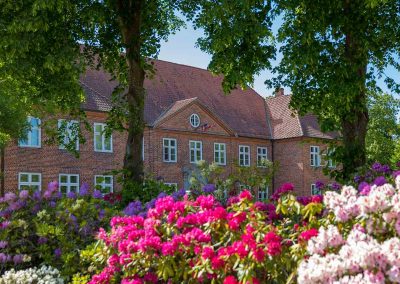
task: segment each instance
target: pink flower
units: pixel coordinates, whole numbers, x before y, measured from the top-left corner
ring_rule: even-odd
[[[281,246],[280,242],[271,242],[273,243],[268,243],[267,248],[267,253],[271,256],[275,256],[281,253]]]
[[[264,242],[269,243],[279,242],[281,241],[281,237],[276,234],[276,233],[271,231],[266,234],[264,238]]]
[[[229,276],[227,276],[224,280],[223,284],[239,284],[239,283],[236,278],[237,277],[235,277],[231,275]]]
[[[220,258],[216,256],[211,259],[211,263],[212,269],[216,270],[222,268],[224,265],[225,264],[223,260]]]
[[[313,195],[311,200],[312,200],[313,203],[322,203],[323,199],[322,195]]]
[[[214,251],[212,247],[205,247],[204,249],[203,247],[202,258],[207,259],[211,259],[214,255]]]
[[[239,197],[242,201],[244,199],[251,200],[252,198],[252,194],[249,192],[251,191],[245,190],[241,192],[239,196]]]
[[[253,255],[255,260],[260,263],[264,261],[265,257],[265,253],[262,248],[257,248],[257,249],[253,251]]]
[[[314,228],[312,228],[310,229],[305,231],[301,233],[300,234],[298,238],[299,241],[303,241],[305,242],[309,240],[313,237],[318,236],[318,230]]]

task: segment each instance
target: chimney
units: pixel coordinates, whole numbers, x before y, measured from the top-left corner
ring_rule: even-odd
[[[283,96],[284,96],[284,88],[276,88],[275,95],[276,97]]]

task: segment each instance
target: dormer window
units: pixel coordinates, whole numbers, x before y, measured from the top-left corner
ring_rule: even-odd
[[[191,126],[195,128],[199,127],[200,123],[200,119],[199,115],[195,114],[192,114],[190,117],[190,122]]]

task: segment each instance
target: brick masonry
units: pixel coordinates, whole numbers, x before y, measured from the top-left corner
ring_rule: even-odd
[[[280,165],[274,177],[274,189],[286,182],[292,182],[295,186],[297,193],[303,195],[309,195],[311,191],[311,183],[318,179],[329,182],[327,178],[323,176],[321,169],[310,167],[310,145],[320,145],[322,150],[324,145],[317,141],[310,141],[304,138],[296,138],[273,140],[236,136],[224,122],[200,104],[195,103],[168,117],[155,127],[146,127],[144,134],[144,162],[146,171],[151,173],[169,183],[177,183],[180,188],[184,186],[185,179],[194,167],[189,160],[189,140],[202,141],[203,159],[211,163],[214,159],[214,143],[226,143],[226,156],[225,175],[231,173],[233,163],[237,162],[239,154],[239,145],[250,145],[251,165],[255,164],[257,160],[257,147],[268,147],[268,159],[272,159]],[[60,150],[57,145],[44,145],[45,138],[42,132],[42,148],[22,148],[15,142],[6,148],[5,164],[6,168],[5,177],[6,190],[16,190],[18,186],[18,172],[24,172],[42,173],[42,189],[52,180],[58,180],[58,174],[80,174],[80,183],[87,182],[90,186],[94,187],[94,176],[122,167],[126,135],[126,133],[113,132],[113,153],[94,152],[94,134],[84,129],[86,143],[80,146],[80,158],[76,158],[65,150]],[[163,138],[175,138],[178,144],[177,162],[169,163],[163,161],[162,154],[162,144]],[[205,132],[200,128],[195,129],[190,125],[189,118],[192,113],[196,113],[200,116],[201,124],[206,123],[212,127]],[[103,112],[87,112],[87,117],[92,126],[96,122],[104,122],[107,114]],[[113,188],[118,189],[115,179]],[[272,157],[272,146],[274,151]]]

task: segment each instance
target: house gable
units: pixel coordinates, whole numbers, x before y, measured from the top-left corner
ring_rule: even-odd
[[[154,128],[158,128],[179,131],[191,132],[209,134],[228,136],[234,136],[235,134],[233,130],[221,119],[204,105],[196,98],[176,102],[162,114],[160,116],[153,125]],[[190,118],[192,114],[197,114],[200,119],[200,123],[198,127],[193,127],[190,122]]]

